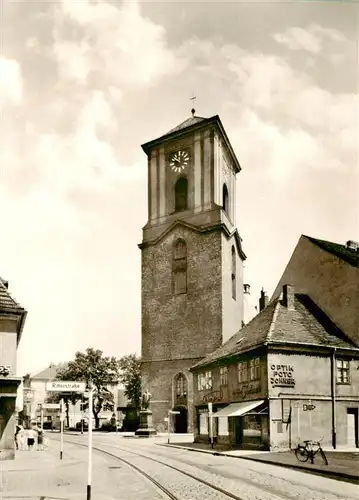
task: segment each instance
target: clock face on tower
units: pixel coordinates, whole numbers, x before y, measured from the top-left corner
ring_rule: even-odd
[[[185,151],[181,150],[178,151],[171,154],[169,166],[170,165],[171,170],[178,173],[181,172],[188,166],[190,157],[189,158],[189,154]]]

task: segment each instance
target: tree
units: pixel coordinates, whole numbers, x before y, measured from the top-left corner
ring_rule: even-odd
[[[141,388],[141,375],[140,371],[141,361],[139,357],[134,354],[130,354],[122,357],[119,361],[120,370],[119,380],[124,386],[124,393],[126,397],[130,400],[132,405],[138,410],[140,408]]]
[[[89,347],[85,352],[76,352],[74,360],[68,362],[66,367],[57,374],[61,380],[85,381],[88,387],[91,381],[93,389],[93,414],[95,421],[95,428],[99,428],[100,419],[99,415],[102,409],[104,404],[114,405],[114,398],[113,394],[108,388],[117,385],[119,378],[119,361],[114,357],[109,357],[103,356],[103,351]]]

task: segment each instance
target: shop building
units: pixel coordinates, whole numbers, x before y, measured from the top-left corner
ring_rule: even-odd
[[[293,286],[285,284],[281,294],[266,307],[266,300],[262,300],[263,310],[248,324],[218,349],[194,366],[191,370],[194,376],[194,420],[195,442],[208,442],[211,433],[215,442],[241,448],[256,449],[289,449],[305,439],[321,439],[324,446],[351,448],[358,446],[359,378],[359,350],[354,343],[323,311],[307,294],[295,293]],[[212,417],[208,407],[212,406]]]
[[[14,453],[15,413],[15,405],[17,394],[17,389],[21,382],[21,378],[17,376],[17,348],[20,341],[26,318],[26,310],[18,304],[9,293],[7,281],[0,278],[0,460],[13,459]]]
[[[271,300],[279,297],[284,283],[291,283],[297,292],[309,295],[312,299],[353,342],[359,347],[359,315],[358,311],[359,291],[359,243],[352,240],[347,241],[345,245],[302,235],[299,240],[287,265],[276,287]]]

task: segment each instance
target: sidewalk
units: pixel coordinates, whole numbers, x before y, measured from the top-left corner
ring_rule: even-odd
[[[64,459],[60,460],[59,448],[58,443],[52,441],[49,448],[43,451],[34,450],[30,451],[16,451],[15,459],[0,462],[0,500],[10,499],[15,500],[82,500],[86,498],[87,476],[87,450],[73,450],[67,443],[63,455]],[[115,500],[114,496],[108,496],[99,488],[92,488],[92,500]],[[93,461],[94,469],[102,467],[98,459],[95,455]]]
[[[319,454],[314,457],[314,465],[309,462],[302,463],[297,460],[293,451],[281,451],[277,452],[246,450],[226,450],[215,446],[213,450],[210,445],[202,443],[186,443],[166,444],[164,443],[159,446],[177,447],[194,451],[248,460],[257,461],[274,465],[300,470],[306,472],[322,475],[334,479],[347,481],[355,484],[359,484],[359,450],[355,451],[331,450],[325,452],[328,461],[328,465],[324,464]]]

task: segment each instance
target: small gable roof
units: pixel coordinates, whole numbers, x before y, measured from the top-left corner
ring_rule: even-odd
[[[37,373],[31,376],[31,380],[51,380],[55,378],[58,370],[63,367],[63,364],[58,364],[56,365],[51,363],[48,367]]]
[[[17,312],[22,313],[26,310],[11,296],[8,290],[8,282],[0,277],[0,312]]]
[[[283,304],[282,295],[276,299],[219,348],[190,369],[194,370],[226,358],[232,357],[265,345],[269,346],[278,344],[314,347],[333,347],[345,349],[352,349],[359,354],[359,350],[351,340],[347,338],[344,334],[306,294],[295,294],[293,311]]]
[[[304,235],[303,236],[319,247],[355,267],[359,267],[359,253],[357,250],[351,249],[344,245],[324,240],[318,239]]]
[[[13,314],[17,315],[18,319],[17,326],[17,344],[19,343],[21,338],[27,314],[27,311],[13,298],[9,292],[8,287],[8,281],[0,277],[0,313],[7,314]]]

